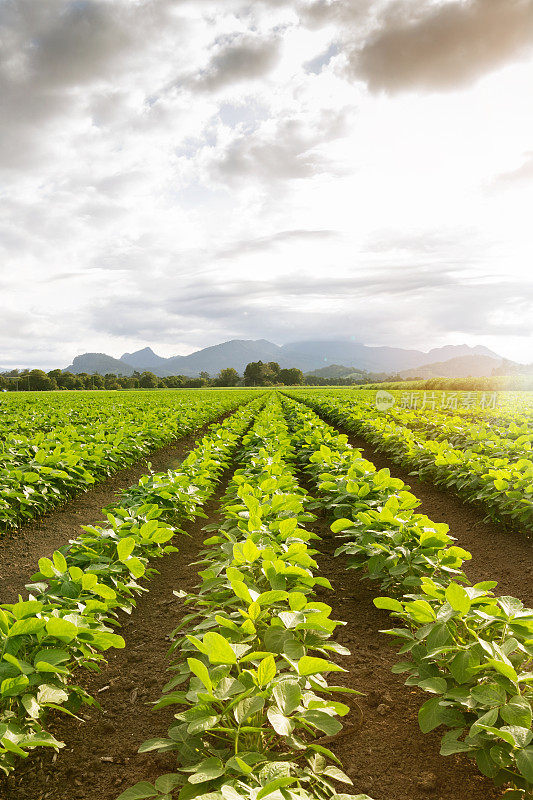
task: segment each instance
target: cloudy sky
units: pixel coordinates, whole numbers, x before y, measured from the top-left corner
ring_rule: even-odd
[[[515,360],[533,361],[533,0],[161,0],[0,0],[0,366],[65,366],[78,352],[101,351],[115,356],[149,345],[163,356],[182,354],[232,338],[267,338],[279,344],[303,339],[353,337],[360,342],[426,349],[452,343],[484,344]]]

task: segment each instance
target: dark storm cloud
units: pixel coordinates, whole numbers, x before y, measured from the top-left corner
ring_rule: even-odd
[[[439,90],[450,90],[470,83],[486,73],[522,56],[533,46],[533,2],[529,0],[469,0],[462,2],[429,3],[395,0],[382,13],[377,29],[361,46],[355,45],[349,55],[349,73],[354,77],[364,79],[371,90],[393,92],[412,89]]]

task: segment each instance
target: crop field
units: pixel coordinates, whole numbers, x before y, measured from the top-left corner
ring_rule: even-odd
[[[0,545],[0,799],[13,800],[399,800],[533,800],[533,559],[533,406],[527,393],[502,395],[499,404],[479,393],[393,393],[387,397],[356,389],[298,388],[291,389],[37,394],[1,398]]]
[[[250,393],[234,393],[222,390],[205,392],[83,392],[50,393],[8,394],[0,397],[0,530],[15,526],[62,502],[74,493],[85,489],[157,447],[187,434],[233,409],[250,397]]]

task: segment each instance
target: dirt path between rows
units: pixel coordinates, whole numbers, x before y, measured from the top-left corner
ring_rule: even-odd
[[[101,509],[115,501],[119,492],[138,482],[142,475],[147,474],[149,462],[154,472],[164,471],[177,465],[195,445],[212,423],[207,423],[199,429],[154,451],[132,465],[118,471],[104,481],[66,501],[64,505],[32,521],[19,529],[0,535],[0,603],[16,602],[18,593],[25,593],[25,585],[36,570],[39,558],[50,555],[57,549],[79,535],[81,525],[94,524],[102,519]],[[230,414],[225,414],[213,422],[220,422]]]
[[[167,636],[185,612],[171,592],[176,588],[192,589],[198,583],[197,568],[188,566],[195,561],[204,536],[202,527],[215,521],[222,488],[204,508],[209,517],[183,526],[190,535],[179,540],[180,552],[154,562],[160,573],[149,582],[149,592],[141,597],[131,618],[126,617],[122,632],[126,640],[126,649],[109,653],[109,665],[98,675],[83,675],[84,685],[101,703],[104,710],[86,709],[83,723],[61,717],[54,720],[53,732],[67,744],[57,756],[45,752],[33,755],[8,779],[0,780],[0,797],[4,800],[114,800],[122,790],[140,780],[154,780],[157,775],[174,770],[172,755],[138,754],[137,749],[145,739],[165,735],[173,710],[152,711],[150,703],[159,697],[167,665]],[[402,678],[389,672],[397,659],[393,643],[377,631],[390,626],[388,616],[371,604],[377,588],[347,571],[343,560],[332,557],[336,545],[323,515],[312,527],[321,537],[320,574],[329,578],[335,591],[320,590],[320,598],[334,607],[333,617],[347,622],[335,638],[351,650],[352,656],[338,658],[348,672],[337,675],[335,682],[364,692],[366,697],[356,698],[357,707],[346,723],[345,733],[326,745],[336,752],[354,783],[353,793],[365,792],[377,800],[497,800],[502,796],[468,759],[458,756],[445,759],[439,755],[439,733],[423,735],[418,728],[417,712],[426,695],[403,685]]]
[[[81,684],[101,703],[102,711],[92,708],[81,710],[85,721],[81,723],[71,718],[58,715],[50,726],[51,730],[66,746],[56,755],[41,751],[18,764],[15,773],[6,779],[0,778],[0,799],[5,800],[114,800],[122,791],[140,780],[154,781],[158,775],[174,771],[175,761],[170,754],[137,754],[138,746],[147,739],[166,735],[173,713],[172,708],[154,712],[150,704],[160,698],[162,686],[169,680],[167,655],[169,646],[168,636],[184,614],[182,603],[172,593],[174,589],[192,590],[199,580],[196,567],[188,567],[195,559],[206,535],[201,528],[215,521],[222,491],[221,487],[203,509],[209,517],[182,525],[189,536],[176,537],[175,543],[181,551],[155,560],[150,564],[160,572],[145,584],[149,591],[140,596],[131,617],[121,613],[122,630],[117,629],[126,640],[126,649],[108,651],[108,664],[97,674],[79,673]],[[225,487],[227,474],[220,485]]]
[[[336,640],[351,651],[351,655],[336,659],[349,672],[335,674],[335,683],[363,692],[365,697],[354,698],[361,711],[345,718],[346,736],[341,734],[328,745],[341,760],[354,785],[350,793],[366,793],[376,800],[496,800],[504,794],[479,773],[475,764],[463,756],[442,757],[439,752],[442,730],[423,735],[419,729],[417,717],[419,707],[430,696],[415,688],[405,686],[402,677],[391,673],[391,668],[398,660],[394,641],[377,631],[392,627],[388,614],[375,608],[371,600],[379,593],[376,586],[360,579],[353,571],[347,569],[344,559],[332,556],[337,545],[324,517],[320,517],[313,529],[324,538],[320,546],[322,555],[318,559],[321,574],[330,580],[335,594],[322,589],[320,599],[333,607],[332,618],[345,621],[347,625],[340,628]],[[354,728],[348,727],[352,715]]]
[[[465,571],[471,581],[498,580],[498,587],[494,590],[501,595],[510,595],[520,598],[528,607],[533,607],[533,540],[527,534],[500,523],[484,521],[486,514],[476,506],[465,503],[453,493],[439,488],[431,483],[422,481],[397,464],[390,458],[367,442],[363,437],[354,435],[347,430],[326,420],[340,432],[347,434],[349,443],[362,451],[362,455],[375,465],[377,469],[388,468],[392,476],[400,478],[411,487],[411,491],[422,502],[416,511],[428,516],[433,522],[443,522],[449,525],[451,535],[457,539],[457,543],[472,554],[472,561],[465,563]]]

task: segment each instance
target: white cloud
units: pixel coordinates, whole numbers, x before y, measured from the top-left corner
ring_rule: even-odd
[[[266,337],[280,342],[316,334],[353,335],[367,343],[426,347],[451,342],[485,343],[508,356],[531,361],[531,333],[524,324],[531,291],[530,191],[531,61],[526,60],[529,25],[519,25],[523,2],[372,2],[348,0],[274,0],[252,3],[241,0],[21,0],[1,5],[0,90],[4,104],[0,138],[1,201],[0,206],[0,365],[65,366],[78,351],[105,351],[116,355],[148,344],[171,356],[235,336]],[[463,64],[458,57],[467,30],[473,44]],[[489,47],[492,25],[502,29],[497,50]],[[424,31],[434,57],[417,42],[416,32]],[[400,45],[408,36],[414,44],[407,62]]]

